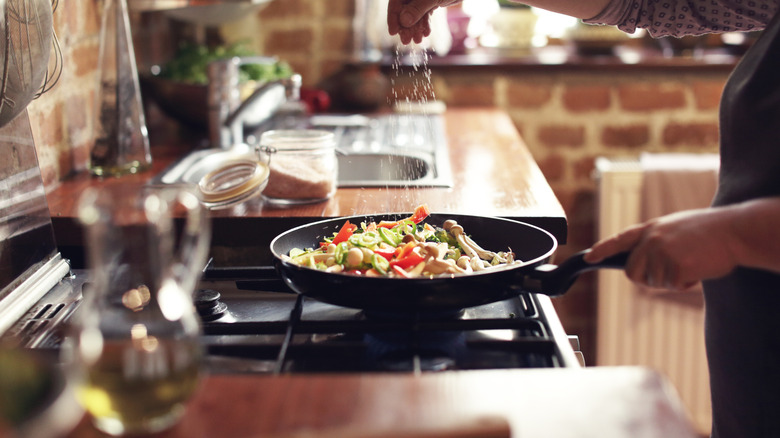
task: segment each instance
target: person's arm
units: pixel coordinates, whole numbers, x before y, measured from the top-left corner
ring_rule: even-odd
[[[584,259],[592,264],[618,252],[630,252],[625,273],[632,281],[653,287],[663,287],[671,289],[686,289],[702,280],[722,277],[738,266],[780,272],[780,196],[754,200],[734,205],[681,212],[659,218],[631,227],[620,233],[595,244]]]
[[[532,6],[580,18],[586,23],[614,25],[624,32],[633,33],[638,29],[645,29],[654,37],[696,35],[737,31],[756,31],[764,28],[780,8],[780,0],[760,0],[747,2],[740,0],[708,0],[708,5],[694,8],[690,0],[671,0],[660,2],[653,0],[523,0],[518,2]],[[391,35],[398,34],[404,44],[414,41],[420,43],[425,36],[430,34],[429,16],[434,9],[458,3],[461,0],[389,0],[388,11],[388,28]]]
[[[582,19],[588,19],[597,15],[603,11],[610,2],[610,0],[524,0],[520,3],[558,13]]]
[[[420,43],[422,38],[430,34],[430,27],[428,18],[433,10],[437,8],[450,6],[461,2],[461,0],[389,0],[387,20],[389,33],[393,35],[398,34],[405,45],[413,41]],[[606,7],[610,0],[526,0],[517,3],[522,3],[552,11],[584,19],[593,17],[600,13]]]

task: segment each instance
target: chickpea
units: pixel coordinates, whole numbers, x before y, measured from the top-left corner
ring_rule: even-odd
[[[363,259],[363,251],[359,248],[352,248],[347,252],[346,259],[346,265],[355,267],[358,266],[362,263]]]
[[[360,248],[363,253],[363,262],[369,264],[371,263],[371,258],[374,253],[375,252],[367,248]]]

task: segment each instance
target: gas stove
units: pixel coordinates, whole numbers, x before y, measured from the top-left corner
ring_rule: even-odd
[[[549,297],[535,294],[522,294],[515,298],[446,314],[385,314],[342,307],[320,302],[294,293],[281,280],[272,267],[238,268],[209,268],[205,272],[196,295],[197,306],[203,320],[203,343],[208,353],[207,364],[218,372],[289,373],[335,372],[420,372],[509,368],[579,367],[582,363],[576,337],[566,336]]]
[[[402,372],[415,373],[456,370],[528,368],[578,367],[583,364],[576,336],[567,336],[548,296],[527,293],[507,300],[447,313],[425,314],[385,314],[331,305],[294,293],[281,280],[272,266],[221,268],[207,266],[194,297],[203,328],[202,344],[206,353],[205,368],[212,373],[256,373],[275,374],[337,372]],[[74,270],[49,291],[5,332],[3,339],[25,347],[57,352],[63,341],[68,318],[75,314],[90,283],[88,271]]]
[[[384,314],[334,306],[295,294],[282,282],[270,262],[266,265],[255,267],[217,267],[209,264],[204,271],[196,292],[196,301],[203,318],[202,343],[206,352],[206,368],[212,372],[295,373],[330,372],[421,372],[499,368],[575,367],[580,363],[548,297],[526,294],[504,301],[442,314]],[[79,265],[72,266],[58,250],[28,120],[26,114],[0,129],[0,151],[18,159],[0,161],[0,185],[6,189],[0,211],[0,315],[0,342],[57,353],[64,340],[68,321],[75,316],[90,285],[90,272]]]

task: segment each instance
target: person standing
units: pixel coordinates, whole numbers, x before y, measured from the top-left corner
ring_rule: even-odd
[[[705,338],[710,378],[713,415],[712,438],[780,437],[780,422],[776,418],[780,408],[780,12],[779,0],[528,0],[525,4],[580,18],[585,22],[613,25],[630,34],[639,28],[645,29],[654,37],[675,37],[737,31],[762,31],[760,36],[743,57],[728,79],[721,100],[719,125],[721,166],[717,191],[710,208],[680,212],[638,224],[593,245],[585,260],[592,263],[621,252],[629,252],[625,272],[632,281],[645,286],[684,290],[703,282],[705,298]],[[402,43],[419,42],[431,32],[427,17],[436,8],[457,4],[460,0],[390,0],[387,19],[389,33],[399,35]]]

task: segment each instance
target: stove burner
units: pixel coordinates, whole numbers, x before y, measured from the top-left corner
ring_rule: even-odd
[[[377,332],[364,334],[364,339],[367,349],[367,355],[374,363],[378,369],[384,369],[390,371],[409,371],[413,370],[428,371],[440,371],[457,369],[455,360],[466,347],[465,333],[461,331],[441,331],[423,332],[415,331],[413,332]]]
[[[194,296],[194,300],[197,311],[203,321],[213,321],[223,316],[227,309],[227,305],[220,301],[221,295],[219,292],[211,289],[201,289],[196,292]]]
[[[459,319],[465,314],[465,309],[458,309],[454,310],[423,311],[411,312],[393,311],[371,310],[364,310],[363,315],[368,319],[391,321],[426,321],[455,320]]]

